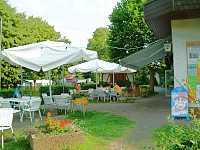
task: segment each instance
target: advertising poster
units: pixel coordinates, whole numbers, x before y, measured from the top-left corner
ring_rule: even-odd
[[[177,87],[173,89],[171,95],[171,113],[172,117],[188,117],[188,94],[187,90],[183,87]]]

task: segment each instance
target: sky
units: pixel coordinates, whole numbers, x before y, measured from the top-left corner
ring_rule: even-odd
[[[13,7],[15,7],[18,12],[23,12],[30,16],[37,16],[41,17],[49,23],[49,24],[54,26],[56,31],[60,32],[63,35],[68,37],[72,41],[72,46],[81,47],[87,47],[88,39],[92,37],[92,35],[96,28],[101,27],[105,27],[110,24],[108,17],[112,12],[113,9],[116,5],[118,0],[8,0],[8,3]]]

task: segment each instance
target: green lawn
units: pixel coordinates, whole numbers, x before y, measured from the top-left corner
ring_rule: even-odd
[[[94,112],[87,112],[85,117],[82,117],[82,115],[80,112],[72,113],[67,117],[75,121],[78,126],[79,126],[85,131],[90,134],[97,137],[101,137],[105,139],[111,139],[116,138],[122,136],[126,129],[128,129],[132,127],[134,127],[134,123],[126,118],[121,116],[110,114],[112,113],[102,112],[98,112],[92,111]]]
[[[97,150],[107,149],[108,144],[113,140],[117,138],[122,137],[126,132],[129,129],[134,127],[134,122],[131,121],[124,117],[116,115],[110,114],[112,113],[91,112],[87,112],[85,117],[84,118],[80,112],[74,112],[76,113],[72,113],[66,118],[69,118],[75,121],[75,122],[81,129],[85,131],[86,135],[85,143],[84,144],[76,145],[69,145],[64,148],[67,150],[93,150],[94,148]],[[18,143],[14,142],[14,140],[10,139],[7,141],[5,141],[5,149],[8,150],[26,150],[30,149],[29,145],[27,140],[25,140],[25,134],[20,130],[15,130],[15,134],[16,132],[17,134]],[[9,134],[5,137],[11,137],[11,134]]]

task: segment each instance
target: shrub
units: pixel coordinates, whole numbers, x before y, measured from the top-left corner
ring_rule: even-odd
[[[87,94],[83,93],[76,93],[72,95],[73,99],[85,97],[87,97]]]
[[[120,80],[116,83],[120,86],[123,87],[130,87],[131,83],[130,81],[126,80]]]
[[[96,84],[94,83],[89,83],[87,84],[81,84],[81,90],[87,90],[91,88],[94,89],[96,88]]]
[[[61,95],[59,94],[63,93],[63,86],[61,85],[55,85],[53,86],[52,87],[52,94],[55,95]],[[49,96],[49,86],[41,86],[39,92],[40,90],[40,94],[43,93],[47,93]],[[71,89],[73,89],[75,88],[71,85],[65,85],[64,88],[64,93],[69,93],[70,88]]]
[[[1,89],[0,92],[0,96],[4,98],[9,98],[13,97],[13,96],[15,89],[11,88],[7,89]]]
[[[159,148],[163,150],[195,150],[200,149],[200,122],[199,120],[195,120],[189,125],[178,125],[170,124],[165,126],[161,128],[156,130],[154,134],[154,139],[157,146]]]
[[[24,87],[22,88],[21,89],[22,95],[25,96],[40,96],[40,94],[39,87]]]

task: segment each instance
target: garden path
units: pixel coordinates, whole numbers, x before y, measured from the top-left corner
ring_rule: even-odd
[[[123,142],[127,144],[128,145],[132,145],[136,150],[140,150],[146,148],[150,146],[151,147],[153,146],[152,141],[152,136],[153,132],[155,129],[160,127],[166,123],[167,123],[169,114],[170,114],[169,102],[169,98],[167,98],[163,96],[153,96],[155,97],[145,98],[140,98],[136,99],[135,103],[108,103],[94,104],[90,104],[89,109],[93,110],[106,112],[110,112],[124,116],[128,117],[131,121],[132,120],[136,122],[136,127],[129,132],[128,133],[123,139]]]

